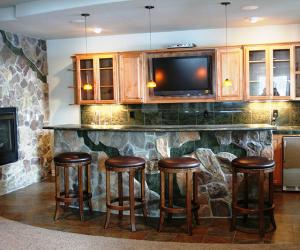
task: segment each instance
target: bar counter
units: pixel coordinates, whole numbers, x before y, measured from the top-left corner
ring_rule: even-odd
[[[107,158],[120,155],[132,155],[143,157],[146,161],[146,198],[149,215],[154,217],[159,216],[159,173],[157,165],[158,160],[166,157],[189,156],[197,158],[200,162],[199,184],[200,202],[199,217],[231,217],[231,170],[230,163],[235,157],[247,155],[258,155],[272,158],[273,154],[272,141],[272,132],[277,127],[266,124],[207,125],[185,126],[126,126],[116,125],[112,126],[106,125],[46,125],[43,129],[54,129],[54,153],[73,151],[80,151],[92,154],[91,177],[93,200],[93,209],[100,211],[106,211],[105,200],[105,168],[104,163]],[[185,195],[185,185],[183,176],[178,175],[174,180],[174,199],[181,198]],[[114,175],[111,181],[111,191],[113,196],[117,196],[117,179]],[[123,175],[124,195],[128,196],[128,175]],[[139,196],[140,188],[140,176],[135,177],[135,193]],[[76,185],[77,175],[74,171],[70,173],[70,185]]]

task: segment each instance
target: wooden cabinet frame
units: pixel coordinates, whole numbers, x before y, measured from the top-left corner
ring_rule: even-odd
[[[295,87],[295,82],[294,77],[295,79],[294,66],[294,48],[290,45],[264,45],[260,46],[245,46],[244,53],[245,62],[244,60],[245,74],[245,99],[248,100],[291,100],[295,94],[294,95]],[[288,96],[274,96],[273,93],[273,54],[272,56],[274,50],[282,50],[286,49],[290,50],[290,95]],[[249,55],[251,51],[265,51],[265,57],[266,79],[266,96],[250,96],[250,62]]]
[[[119,97],[118,90],[118,75],[117,70],[118,66],[117,55],[113,53],[111,54],[93,54],[79,55],[75,55],[72,59],[76,61],[76,88],[76,104],[97,104],[106,103],[106,104],[118,102]],[[113,62],[112,68],[113,74],[113,86],[112,84],[114,98],[111,100],[101,100],[101,87],[100,70],[99,59],[112,58]],[[89,59],[93,60],[93,84],[94,98],[90,100],[82,100],[82,89],[81,74],[80,61]]]
[[[243,51],[241,47],[223,47],[217,49],[217,101],[243,101],[243,87],[244,83],[243,74]],[[232,82],[232,86],[226,87],[223,86],[223,81],[228,77]]]
[[[127,52],[119,54],[119,64],[120,98],[120,103],[144,103],[144,95],[146,82],[145,77],[146,77],[145,64],[145,56],[143,52]]]
[[[273,184],[277,186],[282,186],[283,170],[283,154],[282,139],[283,135],[275,134],[274,133],[272,137],[273,151],[273,159],[275,162],[275,167],[273,180]]]
[[[146,55],[145,60],[146,82],[148,81],[150,73],[149,70],[149,64],[152,58],[169,57],[193,56],[202,55],[212,55],[212,64],[213,68],[212,71],[212,75],[213,93],[210,95],[200,97],[196,96],[180,97],[165,96],[163,97],[157,96],[153,96],[153,89],[149,88],[148,89],[145,83],[144,89],[145,91],[145,103],[184,103],[191,102],[189,103],[196,102],[212,102],[216,101],[216,54],[215,49],[207,48],[209,49],[177,49],[158,51],[149,51]]]

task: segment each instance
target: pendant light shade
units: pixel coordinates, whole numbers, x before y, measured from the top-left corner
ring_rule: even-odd
[[[227,78],[223,81],[223,85],[224,87],[228,87],[232,86],[232,82]]]
[[[149,48],[151,51],[152,36],[152,32],[151,15],[151,10],[154,9],[154,6],[150,5],[148,5],[144,7],[148,10],[149,22]],[[151,62],[149,59],[149,78],[147,84],[147,88],[155,88],[156,86],[156,82],[153,80]]]
[[[87,55],[87,17],[91,16],[90,15],[89,13],[82,13],[81,16],[84,17],[85,31],[85,51]],[[85,84],[84,82],[83,89],[83,90],[88,91],[92,90],[93,88],[93,84],[88,82],[86,82]]]
[[[92,90],[93,88],[92,84],[90,83],[86,83],[83,85],[83,89],[86,90]]]
[[[230,2],[222,2],[221,5],[225,6],[225,22],[226,26],[225,24],[226,40],[226,70],[227,68],[226,72],[227,76],[228,76],[228,71],[229,73],[228,67],[229,69],[228,56],[228,19],[227,10],[227,6],[231,4]],[[230,87],[232,86],[232,82],[228,79],[228,77],[223,81],[223,84],[222,82],[223,87]]]

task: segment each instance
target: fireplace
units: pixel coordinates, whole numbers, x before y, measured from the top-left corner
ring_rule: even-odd
[[[16,108],[12,107],[8,107],[10,108],[0,108],[0,165],[2,165],[14,162],[18,160],[18,153],[17,132],[17,124],[16,120],[17,120]]]

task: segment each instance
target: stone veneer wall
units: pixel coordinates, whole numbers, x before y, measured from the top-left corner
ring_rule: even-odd
[[[93,208],[102,211],[106,211],[105,192],[105,169],[104,162],[109,157],[119,155],[133,155],[145,158],[146,162],[146,195],[147,205],[150,212],[150,216],[159,216],[159,174],[157,163],[160,158],[187,155],[197,158],[201,162],[199,178],[200,204],[199,217],[231,217],[231,174],[230,161],[238,156],[249,155],[258,155],[272,158],[272,131],[228,131],[206,132],[126,132],[57,130],[55,130],[54,143],[55,152],[80,151],[87,152],[92,155],[91,174],[91,178],[93,198]],[[185,194],[185,185],[183,177],[178,175],[174,183],[175,197],[180,198]],[[70,175],[70,186],[77,187],[77,173],[73,169]],[[111,179],[112,195],[117,196],[117,176]],[[128,175],[124,175],[123,178],[125,197],[128,195]],[[139,195],[140,191],[140,187],[139,176],[136,176],[135,185],[135,194]],[[175,203],[177,206],[181,203]]]
[[[48,94],[48,86],[46,82],[47,68],[47,60],[46,41],[14,34],[0,30],[0,107],[17,107],[18,113],[18,144],[19,150],[18,154],[19,160],[13,163],[0,166],[0,194],[4,194],[36,182],[47,175],[51,161],[51,132],[42,130],[43,123],[48,120],[49,115]]]
[[[127,125],[180,125],[223,124],[260,124],[265,123],[270,124],[272,120],[272,110],[278,110],[279,114],[276,124],[281,126],[290,125],[300,125],[300,102],[291,101],[289,102],[227,102],[205,103],[162,104],[121,105],[91,105],[81,106],[81,120],[82,124],[89,124],[93,123],[98,124]],[[203,115],[207,111],[207,116]]]

